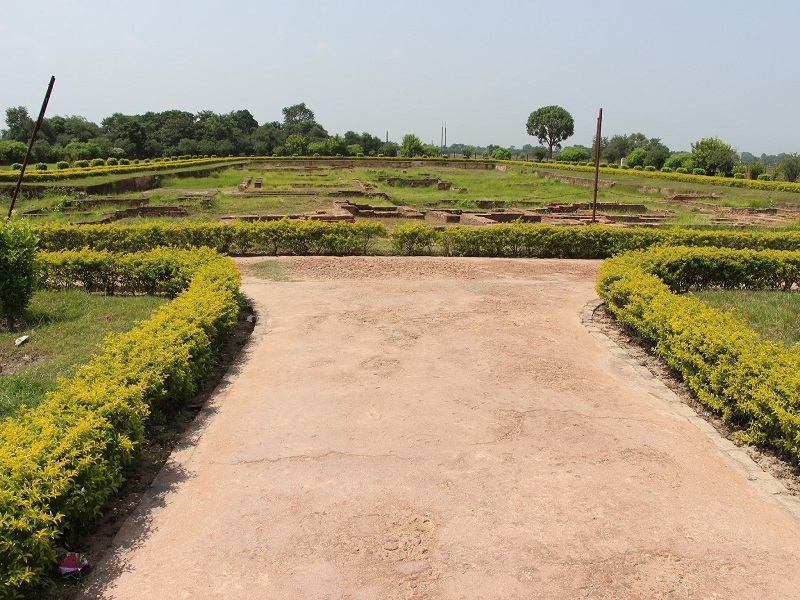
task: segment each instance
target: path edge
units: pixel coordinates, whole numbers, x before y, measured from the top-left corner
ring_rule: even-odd
[[[718,430],[688,405],[659,378],[607,335],[594,321],[594,312],[606,302],[601,299],[594,299],[585,304],[580,312],[580,318],[583,325],[610,354],[626,363],[630,367],[648,384],[654,395],[668,405],[671,411],[687,420],[704,434],[731,465],[758,489],[788,511],[794,519],[800,522],[800,498],[791,494],[784,484],[768,472],[764,470],[749,456],[745,450],[720,434]]]

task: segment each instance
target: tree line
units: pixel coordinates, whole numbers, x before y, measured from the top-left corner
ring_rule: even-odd
[[[282,108],[283,120],[259,124],[248,110],[235,110],[225,114],[203,111],[195,113],[177,110],[130,115],[115,113],[96,124],[80,116],[55,116],[44,119],[32,153],[33,161],[43,163],[110,158],[144,159],[165,156],[294,156],[437,156],[441,155],[503,159],[519,158],[541,160],[545,158],[573,162],[593,162],[595,139],[591,147],[576,145],[562,148],[561,143],[574,134],[573,117],[560,106],[543,107],[531,113],[526,124],[527,133],[539,141],[539,146],[527,144],[520,148],[489,145],[484,147],[461,144],[442,146],[424,144],[416,134],[406,134],[400,144],[366,133],[348,131],[343,135],[330,135],[304,103]],[[705,138],[692,145],[692,152],[673,152],[658,138],[649,138],[640,132],[602,137],[600,141],[600,161],[638,167],[702,170],[711,175],[731,176],[740,171],[755,179],[770,168],[788,180],[796,180],[800,171],[800,159],[796,154],[762,155],[760,159],[745,151],[740,155],[728,144],[716,138]],[[0,164],[22,163],[35,122],[24,106],[6,108],[6,128],[0,135]]]
[[[283,120],[259,124],[248,110],[236,110],[223,115],[204,110],[195,114],[178,110],[130,115],[115,113],[96,124],[80,116],[52,116],[44,119],[32,153],[33,161],[40,162],[86,160],[109,157],[139,159],[167,156],[292,155],[320,154],[325,156],[368,155],[395,156],[399,151],[399,144],[384,141],[374,135],[349,131],[342,135],[330,135],[316,120],[312,110],[302,103],[282,109]],[[22,162],[35,123],[24,106],[6,109],[6,128],[0,137],[0,163]]]

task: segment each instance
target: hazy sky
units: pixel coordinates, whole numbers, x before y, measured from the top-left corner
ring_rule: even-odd
[[[800,3],[796,0],[593,1],[441,0],[222,1],[0,0],[0,110],[23,104],[36,117],[51,74],[57,78],[47,115],[81,115],[96,123],[115,112],[130,114],[177,109],[193,112],[206,109],[221,113],[247,108],[260,123],[282,119],[281,108],[304,101],[331,135],[352,129],[399,141],[406,132],[438,145],[442,122],[447,121],[448,143],[515,145],[538,144],[524,131],[528,114],[541,106],[559,104],[573,114],[576,134],[564,144],[591,144],[599,107],[604,108],[603,135],[639,132],[659,138],[673,150],[686,150],[700,137],[720,137],[740,151],[771,154],[800,151],[800,33]]]

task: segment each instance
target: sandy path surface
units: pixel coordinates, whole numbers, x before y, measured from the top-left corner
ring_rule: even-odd
[[[294,258],[293,282],[272,282],[246,276],[243,288],[260,317],[244,356],[202,411],[196,427],[156,480],[156,485],[117,537],[115,554],[99,566],[86,597],[129,598],[395,599],[413,598],[800,598],[800,525],[793,515],[749,475],[627,360],[581,323],[580,310],[593,299],[597,261],[376,258]]]

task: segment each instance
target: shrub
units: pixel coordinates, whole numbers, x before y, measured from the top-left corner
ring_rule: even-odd
[[[621,164],[620,167],[620,169],[628,170],[631,168],[630,165],[626,164]]]
[[[758,339],[756,334],[728,313],[710,307],[691,296],[677,295],[672,292],[692,282],[691,273],[702,278],[693,282],[699,287],[710,285],[726,287],[785,288],[797,282],[800,263],[800,252],[740,251],[715,249],[659,248],[644,252],[627,253],[605,262],[601,267],[596,289],[618,321],[636,330],[654,346],[654,351],[672,368],[679,372],[701,402],[720,413],[724,420],[745,429],[736,436],[744,441],[773,447],[797,460],[800,456],[800,354],[794,348]],[[776,269],[789,277],[783,280],[773,276]]]
[[[701,168],[695,168],[693,169],[692,170],[692,174],[695,175],[706,175],[706,170]]]
[[[656,167],[652,165],[646,165],[644,168],[645,171],[647,171],[651,172],[656,171]]]
[[[396,226],[390,235],[393,250],[396,254],[405,255],[418,255],[430,252],[433,243],[437,237],[437,233],[435,229],[422,223],[407,223]]]
[[[671,173],[672,171],[673,170],[669,167],[663,166],[660,170],[665,173]]]
[[[642,169],[644,168],[640,165],[634,165],[633,168],[633,170],[640,171],[644,170]]]
[[[675,169],[675,172],[681,174],[688,174],[688,169],[684,167],[679,167]]]
[[[91,160],[90,165],[92,167],[96,167],[105,166],[105,160],[101,158],[96,158]]]
[[[763,173],[758,175],[757,180],[762,181],[771,181],[772,179],[771,175],[770,175],[766,173]]]
[[[40,163],[42,162],[38,163],[34,166],[35,170],[42,171],[44,171],[48,170],[48,165],[45,163]]]
[[[766,165],[760,162],[756,162],[749,165],[750,179],[754,180],[758,180],[759,176],[760,175],[766,172]]]
[[[56,167],[58,170],[62,170],[70,168],[69,167],[69,163],[65,161],[60,161],[56,163]]]
[[[117,166],[119,163],[118,159],[114,157],[108,157],[105,162],[106,166]]]
[[[12,163],[10,167],[12,171],[13,170],[21,170],[22,168],[22,164],[20,163]]]
[[[745,174],[740,172],[737,172],[733,175],[735,179],[745,179]]]
[[[74,162],[74,167],[79,168],[88,168],[89,166],[89,161],[87,160],[78,160]]]
[[[55,543],[66,531],[97,517],[107,499],[121,487],[122,469],[135,458],[144,437],[144,423],[152,410],[189,398],[208,371],[216,350],[235,325],[239,302],[238,292],[239,276],[235,265],[229,260],[204,250],[183,254],[186,261],[193,263],[190,286],[175,299],[128,332],[107,337],[104,349],[70,379],[61,379],[54,391],[48,393],[42,404],[0,424],[0,505],[3,517],[0,521],[0,582],[3,596],[17,596],[54,569],[56,557]]]
[[[23,312],[29,301],[37,281],[37,268],[35,260],[36,249],[39,240],[25,221],[14,219],[4,219],[0,224],[0,308],[10,330],[14,329],[16,318]]]
[[[119,165],[123,166],[132,164],[130,160],[126,158],[122,158],[120,159],[119,160]],[[133,164],[137,165],[140,163],[139,159],[134,159]]]

